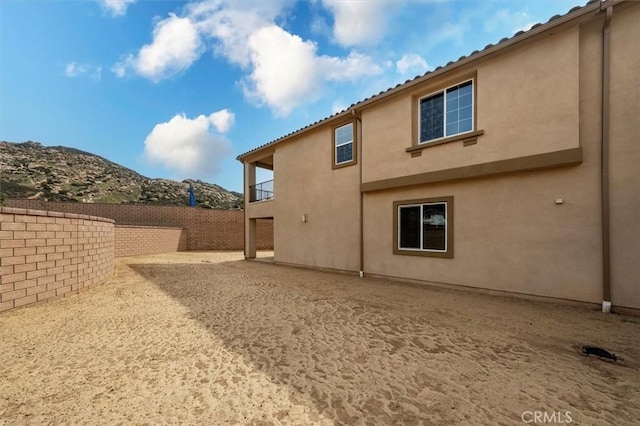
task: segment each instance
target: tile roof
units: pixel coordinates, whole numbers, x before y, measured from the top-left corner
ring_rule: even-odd
[[[590,7],[595,4],[618,3],[614,0],[590,0],[583,6],[576,6],[563,15],[554,15],[547,22],[534,24],[531,28],[526,31],[518,31],[511,37],[505,37],[495,44],[489,44],[480,50],[476,50],[465,56],[463,55],[455,61],[451,61],[443,66],[439,66],[432,70],[405,81],[353,104],[347,108],[287,134],[244,153],[239,155],[237,159],[242,162],[242,158],[268,147],[276,144],[288,139],[294,135],[298,135],[340,116],[345,116],[352,110],[365,105],[394,92],[421,82],[447,71],[459,65],[469,62],[487,54],[534,35],[544,31],[562,22],[557,21],[563,17],[563,22],[572,19],[574,18],[573,14],[580,15],[576,12],[580,11],[587,13],[592,10],[599,10],[599,7]]]

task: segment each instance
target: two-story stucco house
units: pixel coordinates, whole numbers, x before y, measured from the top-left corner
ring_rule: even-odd
[[[245,171],[245,256],[255,258],[256,218],[274,218],[275,262],[563,299],[640,309],[640,1],[594,1],[463,58],[351,106],[350,108],[239,156]],[[273,187],[255,185],[256,166],[273,170]]]

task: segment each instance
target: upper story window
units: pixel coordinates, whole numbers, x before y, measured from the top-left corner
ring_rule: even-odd
[[[354,164],[356,163],[355,135],[354,127],[355,128],[353,121],[334,128],[333,131],[333,168],[337,168]]]
[[[474,100],[473,79],[447,88],[437,93],[426,96],[419,99],[419,143],[424,143],[472,131],[474,127],[473,119],[474,115]]]

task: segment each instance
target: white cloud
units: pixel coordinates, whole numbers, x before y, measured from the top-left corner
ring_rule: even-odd
[[[126,76],[128,64],[130,64],[133,60],[133,55],[128,55],[125,60],[122,61],[114,65],[111,69],[111,70],[117,77],[122,78]]]
[[[135,2],[137,0],[101,0],[101,3],[104,9],[111,13],[115,17],[124,15],[129,5]]]
[[[214,113],[208,116],[201,115],[193,119],[188,118],[183,114],[176,115],[167,122],[157,124],[145,139],[144,157],[154,163],[160,164],[167,168],[181,173],[184,177],[197,178],[208,178],[218,173],[222,160],[232,152],[229,140],[220,134],[211,133],[211,126],[217,127],[213,123],[219,116]]]
[[[286,115],[297,105],[303,102],[316,100],[319,94],[316,70],[314,66],[316,59],[315,52],[317,47],[311,42],[302,40],[299,36],[293,35],[277,26],[273,25],[257,31],[251,35],[248,43],[252,68],[252,72],[245,82],[245,94],[272,107],[278,115]]]
[[[189,68],[202,54],[203,46],[198,32],[193,22],[188,18],[182,18],[170,13],[169,17],[157,23],[153,33],[153,42],[142,47],[136,56],[130,55],[124,60],[115,65],[112,70],[117,76],[122,77],[126,74],[126,70],[130,68],[134,69],[136,73],[156,83],[163,79],[174,75]]]
[[[376,75],[382,73],[382,68],[376,64],[372,58],[368,56],[355,51],[353,51],[345,58],[323,56],[318,59],[322,64],[323,73],[326,75],[328,80],[340,81],[347,80],[355,80],[362,76],[371,75]]]
[[[323,0],[322,3],[334,14],[334,22],[333,31],[336,41],[343,46],[368,45],[375,43],[384,35],[384,30],[386,26],[389,13],[392,8],[399,6],[397,1],[393,2],[381,0],[372,1],[352,0]],[[388,3],[396,3],[391,5]]]
[[[332,114],[335,114],[343,111],[347,109],[349,107],[346,105],[341,101],[334,101],[332,105]]]
[[[468,25],[468,19],[464,18],[460,22],[456,23],[445,22],[441,24],[439,28],[432,32],[429,32],[428,43],[429,47],[432,48],[442,43],[451,42],[457,45],[463,45],[465,29]]]
[[[252,72],[245,81],[244,91],[247,96],[271,107],[277,115],[285,116],[296,106],[306,102],[313,102],[320,96],[324,81],[336,81],[353,80],[364,75],[373,75],[381,72],[381,68],[375,64],[371,58],[357,52],[353,52],[345,58],[316,55],[317,46],[313,42],[302,40],[299,36],[290,34],[278,26],[272,25],[255,32],[249,39],[249,44]]]
[[[403,55],[401,59],[396,62],[396,69],[399,74],[405,75],[411,73],[418,74],[422,74],[430,68],[427,62],[422,57],[417,54],[413,53]]]
[[[158,82],[190,67],[209,45],[218,56],[241,68],[246,73],[240,83],[247,98],[270,108],[278,115],[286,115],[299,105],[317,100],[321,95],[326,82],[352,81],[362,76],[381,73],[382,69],[368,56],[352,50],[346,57],[318,55],[315,43],[288,32],[275,23],[284,13],[293,0],[277,0],[265,2],[207,0],[188,4],[183,10],[183,17],[172,15],[156,24],[152,43],[142,47],[136,55],[129,55],[111,69],[119,77],[124,77],[129,70],[153,81]]]
[[[530,16],[526,11],[518,11],[512,12],[506,9],[499,10],[489,18],[485,20],[483,27],[485,32],[490,33],[502,32],[511,35],[519,31],[525,31],[531,28],[536,23],[532,16]]]
[[[235,114],[230,111],[225,109],[213,113],[208,117],[218,132],[223,133],[228,132],[234,123],[235,119]]]
[[[277,0],[257,2],[245,1],[217,1],[213,0],[190,4],[187,8],[187,16],[196,23],[199,32],[214,41],[214,51],[219,55],[226,58],[232,63],[245,67],[249,65],[250,53],[248,42],[251,35],[265,27],[272,25],[274,21],[292,1],[288,0]]]
[[[69,62],[65,67],[64,75],[71,78],[84,76],[96,81],[101,80],[102,76],[102,69],[100,66],[96,66],[88,64],[84,64],[75,62]]]
[[[389,22],[403,13],[410,13],[415,15],[417,7],[424,4],[445,2],[450,0],[321,0],[321,4],[333,14],[333,36],[336,42],[344,47],[361,46],[368,46],[373,45],[384,38],[387,33]],[[314,28],[319,28],[327,24],[323,22],[313,22]]]

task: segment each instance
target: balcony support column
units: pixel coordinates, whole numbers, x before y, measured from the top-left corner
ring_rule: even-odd
[[[255,218],[245,218],[245,259],[252,259],[256,258],[256,248],[257,222]]]
[[[256,164],[254,163],[245,162],[244,165],[244,243],[244,251],[245,259],[252,259],[256,257],[256,219],[254,219],[247,217],[248,206],[252,196],[251,192],[252,188],[255,188],[256,180]]]

